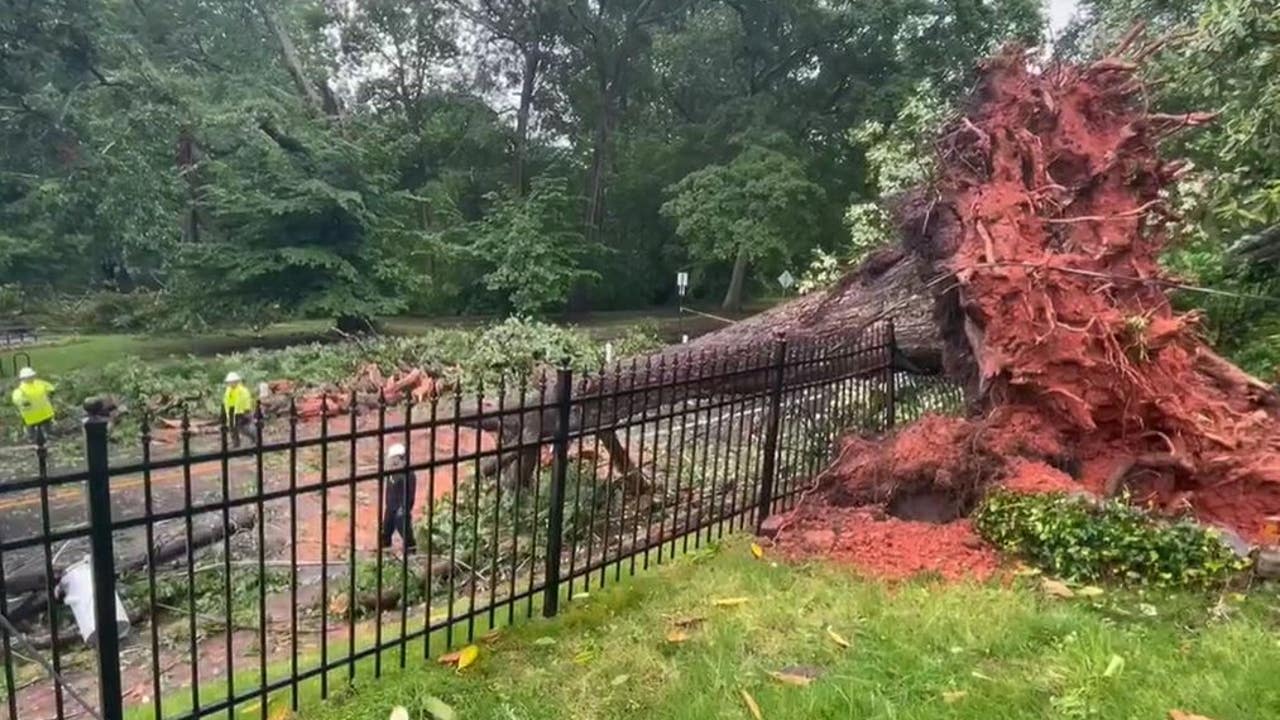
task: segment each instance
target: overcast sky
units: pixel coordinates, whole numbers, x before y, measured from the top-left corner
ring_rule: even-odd
[[[1072,17],[1076,10],[1077,0],[1044,0],[1048,8],[1049,26],[1049,30],[1052,36],[1056,36]]]

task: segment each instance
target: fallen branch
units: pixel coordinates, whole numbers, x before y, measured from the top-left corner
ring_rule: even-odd
[[[74,562],[67,562],[54,564],[54,578],[49,582],[43,564],[31,571],[5,578],[6,591],[11,597],[24,596],[19,605],[10,609],[10,619],[19,622],[36,616],[47,608],[49,600],[46,587],[57,587],[62,575]],[[257,518],[255,508],[243,507],[236,510],[230,517],[228,524],[223,525],[221,513],[209,513],[200,518],[206,521],[193,528],[190,551],[194,553],[223,539],[226,535],[253,528]],[[186,532],[156,543],[149,558],[145,548],[128,556],[116,558],[117,579],[146,568],[150,559],[156,566],[185,557],[188,551]]]

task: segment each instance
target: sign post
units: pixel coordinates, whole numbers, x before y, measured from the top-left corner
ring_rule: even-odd
[[[795,284],[795,278],[791,275],[789,271],[784,271],[776,280],[785,292],[790,290]]]
[[[683,330],[683,301],[686,295],[688,284],[688,272],[684,271],[678,271],[676,280],[678,293],[679,303],[677,324],[677,328],[681,338],[681,343],[684,344],[688,342],[688,337]]]

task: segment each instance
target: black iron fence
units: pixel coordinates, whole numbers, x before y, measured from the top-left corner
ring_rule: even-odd
[[[41,445],[35,476],[0,485],[0,606],[4,704],[13,720],[98,715],[105,718],[262,717],[338,688],[477,639],[520,618],[555,614],[564,603],[790,507],[829,457],[833,440],[846,429],[883,430],[904,413],[945,409],[955,390],[907,378],[893,369],[893,327],[887,323],[830,342],[793,344],[778,341],[737,356],[677,355],[577,375],[564,369],[517,386],[393,404],[384,396],[290,406],[272,417],[258,411],[246,434],[186,417],[146,419],[139,438],[109,438],[109,420],[97,414],[85,421],[85,469],[52,474]],[[396,515],[384,512],[388,503],[412,507],[411,543]]]
[[[28,353],[19,351],[12,353],[6,357],[0,355],[0,378],[7,376],[16,378],[22,368],[31,367],[31,359]]]
[[[0,328],[0,347],[9,347],[27,344],[32,344],[36,342],[38,338],[37,332],[33,327],[25,326],[6,326]]]

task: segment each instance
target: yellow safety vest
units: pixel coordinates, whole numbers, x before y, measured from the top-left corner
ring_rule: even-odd
[[[247,387],[242,384],[228,386],[224,394],[223,403],[225,416],[229,419],[238,416],[250,414],[253,409],[253,398]]]
[[[55,389],[53,385],[41,379],[22,382],[12,393],[12,401],[18,408],[25,425],[30,426],[50,420],[54,417],[54,410],[48,395]]]

